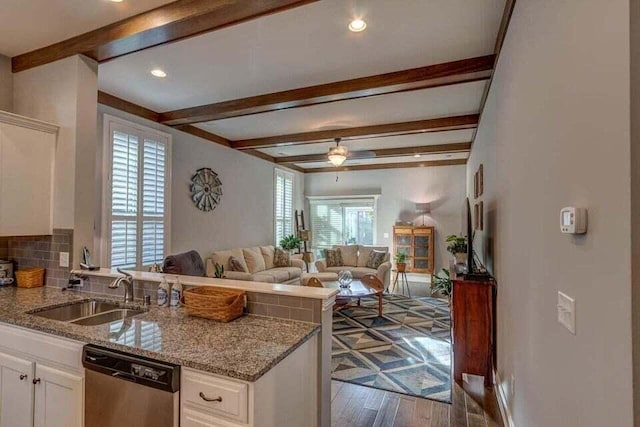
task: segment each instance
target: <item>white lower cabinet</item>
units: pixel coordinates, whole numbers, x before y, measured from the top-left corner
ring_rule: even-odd
[[[83,414],[83,377],[43,365],[36,364],[34,383],[35,388],[34,411],[34,427],[82,426]]]
[[[10,326],[0,325],[0,427],[82,427],[84,415],[84,379],[81,361],[82,343],[57,338],[50,335],[38,333]]]
[[[33,410],[34,388],[32,382],[35,362],[26,360],[10,355],[4,353],[0,353],[0,426],[29,426],[33,425]]]
[[[289,355],[255,382],[247,382],[216,375],[183,367],[181,371],[181,390],[180,394],[181,408],[181,427],[314,427],[318,425],[319,406],[317,389],[318,385],[317,354],[317,336],[314,336]]]

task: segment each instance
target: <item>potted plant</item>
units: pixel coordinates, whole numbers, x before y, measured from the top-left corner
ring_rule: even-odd
[[[300,246],[302,242],[301,239],[294,235],[288,235],[290,236],[285,236],[280,242],[280,247],[285,250],[287,250],[291,252],[294,250],[299,249]]]
[[[466,263],[467,259],[467,238],[461,236],[451,235],[446,238],[447,246],[447,251],[454,255],[457,264],[462,264]]]
[[[452,289],[452,283],[449,270],[447,269],[442,269],[438,274],[434,275],[432,289],[433,292],[436,292],[450,300]]]
[[[407,254],[402,252],[397,252],[399,253],[396,253],[394,258],[396,262],[396,266],[397,270],[399,273],[407,271],[406,270],[406,266]]]

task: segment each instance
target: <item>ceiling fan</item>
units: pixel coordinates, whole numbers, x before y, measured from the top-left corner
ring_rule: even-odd
[[[338,167],[342,165],[348,158],[355,159],[360,159],[375,158],[376,156],[375,151],[363,151],[349,152],[346,146],[340,145],[342,138],[336,138],[334,139],[336,146],[330,148],[328,154],[327,153],[328,160],[333,166]]]
[[[335,138],[336,146],[329,149],[328,155],[328,159],[331,164],[337,167],[342,165],[345,161],[348,155],[348,151],[346,147],[340,145],[341,138]]]

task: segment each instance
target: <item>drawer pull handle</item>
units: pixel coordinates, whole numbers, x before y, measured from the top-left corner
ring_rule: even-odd
[[[27,379],[28,376],[25,374],[21,374],[19,377],[21,381]]]
[[[200,392],[199,395],[204,401],[211,402],[222,402],[222,397],[220,396],[216,398],[215,399],[206,397],[206,395],[202,392]]]
[[[39,378],[34,378],[32,381],[33,384],[35,385],[41,382],[41,379]]]

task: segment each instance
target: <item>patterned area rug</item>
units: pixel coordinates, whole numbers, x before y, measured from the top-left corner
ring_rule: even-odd
[[[400,295],[384,295],[383,316],[379,317],[376,311],[357,309],[345,309],[334,313],[333,322],[332,375],[333,379],[439,401],[451,403],[451,361],[450,316],[447,301],[430,297],[410,298]],[[374,307],[378,305],[376,299],[363,299],[361,304]]]

